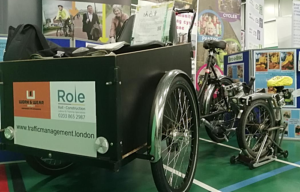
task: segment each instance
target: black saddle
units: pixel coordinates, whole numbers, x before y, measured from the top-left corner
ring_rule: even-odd
[[[226,42],[222,41],[207,40],[205,41],[204,42],[203,47],[206,49],[210,50],[219,49],[223,49],[223,51],[226,47]]]

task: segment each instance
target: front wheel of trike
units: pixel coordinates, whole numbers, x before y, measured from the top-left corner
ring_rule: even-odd
[[[196,169],[198,149],[198,113],[197,102],[192,85],[184,78],[180,76],[176,76],[173,80],[169,89],[161,115],[163,116],[162,125],[161,151],[160,154],[161,158],[156,162],[151,164],[152,172],[156,186],[159,192],[179,192],[188,191],[193,181]]]
[[[73,163],[71,162],[66,162],[64,161],[47,158],[38,157],[29,155],[24,158],[26,158],[26,162],[36,171],[41,174],[46,175],[61,175],[69,171],[73,168]]]

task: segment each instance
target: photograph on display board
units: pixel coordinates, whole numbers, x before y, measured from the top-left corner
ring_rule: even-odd
[[[282,119],[287,122],[288,122],[288,121],[291,117],[291,110],[282,110]]]
[[[281,62],[281,70],[293,70],[295,69],[294,56],[294,52],[281,52],[280,58]]]
[[[221,22],[220,18],[217,13],[210,11],[206,11],[199,16],[199,25],[198,30],[199,34],[203,40],[203,41],[207,39],[212,39],[217,40],[221,38],[223,33],[224,28],[223,25],[222,20]]]
[[[243,63],[241,64],[233,64],[227,65],[227,76],[231,78],[234,82],[244,82],[244,65]]]
[[[267,92],[267,93],[272,94],[276,94],[277,92],[276,88],[272,87],[268,87]]]
[[[256,65],[256,70],[257,72],[262,71],[268,71],[268,54],[266,53],[256,53],[255,57]]]
[[[45,36],[68,37],[73,37],[90,40],[97,41],[104,43],[115,42],[115,37],[120,31],[125,21],[129,18],[130,12],[130,6],[126,5],[114,4],[115,5],[97,3],[91,2],[77,2],[67,1],[47,0],[43,0],[43,17],[44,19],[43,32]]]
[[[218,5],[219,11],[223,13],[234,14],[240,14],[241,10],[241,0],[218,0]]]
[[[278,52],[273,52],[269,53],[269,70],[280,70],[280,53]]]

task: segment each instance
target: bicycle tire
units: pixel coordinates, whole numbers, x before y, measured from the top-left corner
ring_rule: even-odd
[[[72,162],[62,162],[61,160],[61,164],[58,164],[52,165],[49,163],[48,163],[40,157],[32,156],[33,155],[29,155],[25,156],[26,161],[30,167],[34,169],[37,172],[44,175],[60,175],[64,174],[73,169],[74,165]],[[57,160],[52,160],[55,161]]]
[[[177,141],[172,140],[171,143],[166,140],[167,148],[163,150],[163,144],[162,144],[162,156],[160,160],[155,163],[151,163],[151,168],[154,181],[159,192],[166,192],[164,191],[173,192],[179,192],[188,191],[192,184],[193,180],[196,170],[197,159],[198,153],[198,121],[197,100],[193,88],[187,80],[179,76],[174,79],[172,83],[168,93],[166,103],[172,101],[173,93],[177,90],[183,90],[187,99],[186,101],[190,107],[190,112],[186,112],[187,114],[191,114],[191,124],[190,131],[191,129],[190,153],[187,159],[188,163],[186,166],[186,172],[179,170],[179,172],[185,175],[181,177],[178,176],[173,186],[173,176],[170,184],[170,179],[167,178],[168,173],[173,171],[174,176],[174,170],[178,171],[176,169],[177,160],[175,166],[173,163],[173,169],[171,163],[166,167],[163,154],[165,150],[172,155],[175,150],[175,157],[179,157],[183,154],[179,152],[176,153],[180,145],[182,149],[182,142],[181,145],[176,143]],[[163,113],[164,117],[168,113],[168,104],[166,104]],[[163,123],[165,126],[168,122],[168,118],[164,118]],[[179,185],[175,185],[179,178],[183,180]],[[167,133],[169,129],[164,129],[162,133]],[[184,163],[182,159],[180,169]],[[173,101],[169,106],[173,106]],[[161,143],[164,142],[163,137]],[[177,127],[180,129],[183,127]],[[187,147],[184,151],[186,152]]]
[[[213,133],[212,132],[206,125],[205,127],[205,131],[206,129],[207,134],[211,140],[217,143],[222,143],[226,141],[225,136],[223,135],[217,135]],[[232,84],[232,81],[231,80],[227,78],[225,78],[221,79],[222,86],[223,85],[228,85]],[[216,90],[221,88],[220,87],[215,87],[215,90],[212,92],[218,91]],[[218,97],[222,97],[219,93]],[[209,122],[211,119],[212,118],[208,118]],[[207,105],[210,107],[211,107],[211,104]],[[207,110],[210,111],[210,109]]]
[[[270,127],[274,127],[276,122],[274,113],[273,113],[268,104],[265,100],[258,100],[253,102],[252,102],[250,106],[248,106],[246,110],[243,113],[239,122],[239,123],[236,134],[239,147],[243,150],[250,156],[254,158],[257,156],[257,152],[253,151],[248,145],[245,137],[247,130],[246,132],[246,128],[247,120],[252,110],[256,107],[261,106],[265,108],[268,112],[270,115]],[[260,157],[262,158],[268,154],[268,151],[266,147],[262,152]],[[273,140],[274,140],[275,134],[275,130],[271,132],[270,133],[269,137]],[[266,146],[270,145],[271,143],[272,142],[268,139]],[[248,131],[249,133],[249,128]],[[258,148],[259,149],[260,145]]]

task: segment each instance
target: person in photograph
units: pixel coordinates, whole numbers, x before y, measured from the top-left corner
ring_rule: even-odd
[[[260,58],[259,56],[259,60],[256,64],[256,71],[267,71],[267,54],[265,53],[261,53]]]
[[[283,61],[282,64],[282,70],[294,70],[294,61],[293,63],[294,59],[293,56],[293,52],[287,52],[285,59],[284,63]]]
[[[100,24],[98,16],[96,13],[94,13],[93,7],[90,5],[88,5],[87,8],[87,14],[86,12],[83,16],[82,23],[83,21],[83,32],[86,32],[87,34],[88,40],[96,40],[93,36],[91,32],[94,27],[95,24]]]
[[[287,111],[285,111],[283,115],[284,118],[291,118],[291,113]]]
[[[279,60],[279,53],[271,53],[269,54],[270,60],[269,69],[280,69]]]
[[[110,36],[111,42],[115,42],[116,36],[119,34],[124,23],[129,17],[126,13],[123,13],[122,6],[120,5],[113,5],[112,9],[115,16],[112,20],[111,23]]]
[[[209,22],[206,27],[206,30],[205,35],[212,36],[216,36],[216,29],[213,23],[211,22]]]
[[[271,94],[276,94],[277,92],[277,90],[273,87],[268,87],[268,93]]]
[[[58,5],[58,9],[57,16],[55,18],[56,21],[64,21],[64,26],[63,26],[64,28],[68,27],[69,29],[70,30],[71,30],[70,23],[70,16],[69,12],[65,9],[64,8],[62,5]]]

